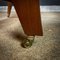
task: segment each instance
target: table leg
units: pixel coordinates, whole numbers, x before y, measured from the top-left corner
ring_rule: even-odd
[[[8,6],[8,11],[7,12],[9,18],[11,12],[12,4],[11,2],[7,2]]]
[[[15,7],[16,11],[20,21],[24,31],[28,36],[32,36],[36,35],[41,36],[43,35],[42,29],[42,25],[41,20],[40,11],[39,0],[13,0],[13,3]]]

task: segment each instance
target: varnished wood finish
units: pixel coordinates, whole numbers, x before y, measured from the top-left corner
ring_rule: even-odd
[[[9,18],[11,12],[12,4],[11,2],[7,2],[8,6],[8,11],[7,12]]]
[[[43,34],[42,29],[41,18],[40,13],[39,0],[11,0],[11,2],[13,2],[15,8],[20,21],[24,31],[27,35],[32,36],[37,35],[42,36]]]

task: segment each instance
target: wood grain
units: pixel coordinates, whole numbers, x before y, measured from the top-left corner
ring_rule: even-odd
[[[11,2],[13,2],[15,8],[20,21],[24,31],[27,35],[32,36],[37,35],[42,36],[43,34],[42,29],[42,25],[41,20],[40,11],[39,0],[11,0]]]

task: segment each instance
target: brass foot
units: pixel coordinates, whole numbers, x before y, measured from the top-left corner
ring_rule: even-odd
[[[34,36],[32,40],[31,40],[27,38],[23,41],[21,45],[23,46],[21,47],[27,48],[31,47],[34,41],[34,37],[35,38]]]

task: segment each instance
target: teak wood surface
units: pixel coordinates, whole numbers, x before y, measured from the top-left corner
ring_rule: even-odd
[[[33,36],[35,35],[42,36],[43,34],[42,27],[41,18],[40,11],[39,0],[7,0],[13,3],[16,11],[19,19],[23,28],[24,32],[29,36]]]

